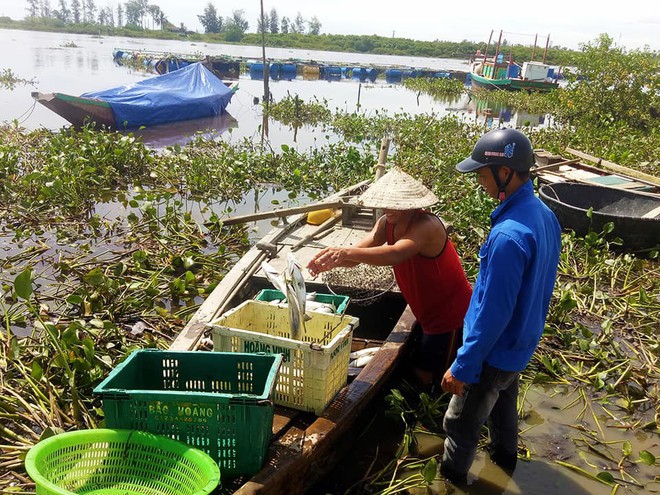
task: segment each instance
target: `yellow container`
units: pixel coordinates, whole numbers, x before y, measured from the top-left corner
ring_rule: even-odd
[[[333,217],[334,213],[334,209],[323,209],[321,210],[317,210],[309,212],[307,216],[307,223],[313,225],[319,225],[329,219]]]
[[[357,318],[347,315],[335,315],[320,313],[312,313],[312,318],[306,321],[300,340],[292,339],[290,329],[288,308],[272,305],[266,302],[247,300],[212,323],[214,351],[227,352],[263,352],[283,355],[283,361],[278,374],[274,395],[274,403],[295,409],[313,412],[318,415],[324,410],[347,381],[350,349],[353,330],[360,324]]]

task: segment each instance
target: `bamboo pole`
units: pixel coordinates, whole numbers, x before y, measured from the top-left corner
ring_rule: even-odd
[[[547,52],[548,50],[550,39],[550,34],[548,34],[546,42],[545,50],[544,50],[542,63],[546,63]]]
[[[332,209],[339,208],[343,205],[343,201],[326,201],[295,207],[283,208],[262,212],[232,217],[222,220],[223,226],[232,225],[271,218],[284,217],[292,215],[325,209]]]
[[[632,169],[617,164],[588,154],[568,147],[567,146],[566,151],[574,155],[597,164],[597,166],[642,180],[655,186],[660,187],[660,178]]]
[[[262,43],[262,57],[263,69],[264,91],[264,107],[265,117],[262,123],[262,131],[266,138],[269,134],[268,123],[268,116],[270,99],[269,84],[269,69],[266,58],[265,45],[265,21],[263,4],[263,0],[260,0],[261,13]]]
[[[499,36],[494,58],[494,71],[492,77],[494,79],[496,79],[496,74],[497,60],[499,53],[501,42],[503,32],[501,29]]]
[[[485,50],[484,55],[483,62],[485,63],[487,60],[487,56],[488,50],[490,46],[492,39],[492,35],[493,37],[494,30],[491,30],[488,43]]]
[[[326,231],[332,227],[341,220],[342,216],[342,211],[340,210],[331,217],[316,227],[313,232],[307,235],[300,240],[291,247],[291,251],[294,252],[296,251],[309,242],[313,240],[322,233]]]
[[[384,136],[381,141],[381,146],[380,148],[378,162],[376,166],[375,175],[375,180],[379,179],[384,175],[386,163],[390,142],[390,137]]]

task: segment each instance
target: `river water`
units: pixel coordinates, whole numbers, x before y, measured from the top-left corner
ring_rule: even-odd
[[[35,81],[33,86],[18,85],[14,90],[0,89],[0,121],[17,121],[27,129],[57,129],[67,124],[62,118],[34,101],[30,92],[60,92],[74,95],[135,82],[151,75],[114,64],[112,56],[113,48],[192,54],[226,55],[260,58],[261,48],[254,47],[122,38],[104,38],[91,36],[6,30],[0,30],[0,41],[4,49],[0,69],[10,69],[16,77]],[[525,396],[526,419],[521,423],[522,437],[532,451],[532,461],[520,463],[512,478],[505,475],[480,453],[470,473],[470,485],[465,492],[458,490],[453,493],[492,494],[592,494],[610,494],[610,487],[553,463],[553,459],[568,459],[571,463],[580,464],[574,443],[575,433],[574,424],[593,429],[593,424],[580,418],[578,406],[567,407],[573,399],[570,390],[561,391],[532,387]],[[443,102],[406,90],[403,86],[383,83],[363,84],[350,80],[334,81],[271,81],[271,90],[275,101],[289,94],[297,94],[303,99],[327,99],[330,107],[354,111],[359,101],[361,112],[384,111],[391,114],[396,112],[448,114],[457,113],[468,119],[480,119],[479,109],[465,97],[453,102]],[[291,58],[350,64],[396,65],[458,71],[467,69],[467,61],[278,49],[267,49],[267,57],[283,59]],[[227,109],[238,123],[231,133],[225,132],[221,138],[230,140],[246,137],[259,137],[262,119],[260,106],[253,102],[263,94],[263,82],[242,77],[239,90]],[[346,461],[320,489],[326,494],[347,468],[359,465],[360,459],[368,464],[374,450],[372,443],[389,426],[377,419],[377,433],[356,439],[355,456]],[[319,132],[302,129],[298,131],[297,142],[293,143],[293,130],[276,123],[270,127],[270,140],[274,147],[285,144],[304,148],[314,146],[316,140],[323,139]],[[155,147],[177,141],[187,132],[195,132],[195,128],[174,130],[166,128],[145,134],[145,142]],[[654,436],[628,438],[624,429],[608,429],[608,440],[631,440],[636,448],[653,450]],[[254,211],[257,205],[249,200],[235,209],[237,214]],[[270,191],[261,197],[264,204],[280,197],[282,192]],[[439,450],[438,441],[421,442],[431,454]],[[630,485],[616,493],[644,493]],[[646,482],[651,473],[640,468],[639,476]],[[510,118],[534,120],[534,116],[514,116]],[[11,242],[9,238],[0,239],[0,243]],[[436,487],[434,493],[446,493]]]
[[[0,42],[4,49],[0,69],[11,69],[16,77],[34,81],[34,85],[18,85],[12,90],[0,89],[0,121],[17,121],[27,129],[45,128],[56,129],[68,124],[64,119],[36,102],[30,95],[34,91],[45,93],[57,92],[75,95],[132,83],[154,75],[115,64],[112,57],[113,49],[139,50],[163,53],[223,55],[260,59],[261,47],[197,43],[185,41],[139,39],[12,30],[0,30]],[[404,111],[410,114],[433,113],[437,115],[458,114],[468,119],[493,119],[483,113],[485,109],[465,94],[454,101],[438,101],[427,95],[419,95],[398,84],[388,84],[379,78],[375,83],[361,83],[346,78],[340,81],[306,80],[299,77],[291,81],[270,81],[270,90],[275,101],[296,93],[303,101],[326,99],[331,110],[340,109],[352,112],[358,108],[368,115],[377,111],[391,114]],[[267,57],[280,60],[288,59],[307,60],[348,65],[398,66],[450,71],[468,71],[468,60],[442,59],[268,48]],[[257,136],[262,120],[260,106],[253,102],[263,95],[263,81],[251,80],[248,75],[241,75],[239,88],[227,110],[236,120],[230,139]],[[134,133],[142,136],[146,144],[156,147],[185,141],[186,136],[201,130],[202,123],[190,122],[156,127]],[[305,148],[316,145],[320,132],[298,132],[296,143],[292,143],[293,129],[271,122],[269,137],[272,145],[287,144]],[[542,117],[512,112],[504,108],[502,117],[516,126],[526,122],[538,123]]]

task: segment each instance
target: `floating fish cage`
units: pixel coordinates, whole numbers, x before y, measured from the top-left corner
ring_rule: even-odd
[[[261,301],[247,300],[212,323],[214,350],[222,352],[260,352],[280,354],[284,357],[278,375],[274,393],[275,404],[319,414],[324,410],[347,381],[349,359],[353,330],[359,325],[359,320],[353,316],[313,313],[310,319],[301,324],[298,338],[294,338],[290,324],[289,308]]]

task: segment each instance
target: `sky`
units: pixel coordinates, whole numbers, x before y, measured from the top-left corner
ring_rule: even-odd
[[[660,52],[660,10],[656,0],[554,0],[546,3],[546,9],[540,3],[527,0],[509,0],[502,2],[479,0],[444,2],[440,0],[316,0],[305,2],[298,0],[263,0],[265,12],[275,7],[280,18],[286,16],[293,20],[299,12],[306,21],[316,16],[321,23],[321,33],[336,34],[360,34],[401,37],[427,41],[487,41],[492,29],[498,36],[500,29],[505,31],[504,37],[512,44],[533,45],[535,33],[543,47],[549,34],[551,45],[578,49],[580,44],[594,41],[602,32],[610,35],[618,45],[630,49],[642,49],[646,46]],[[178,25],[183,22],[189,30],[204,32],[197,16],[202,14],[209,0],[150,0],[151,4],[158,5],[172,23]],[[260,0],[211,0],[221,16],[231,16],[232,11],[242,9],[250,25],[249,30],[255,32],[260,9]],[[25,18],[27,4],[26,0],[0,0],[0,14],[16,19]],[[94,0],[97,8],[109,6],[115,10],[118,0]],[[50,0],[51,7],[56,8],[60,0]]]

